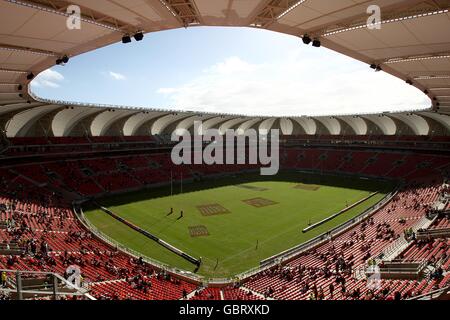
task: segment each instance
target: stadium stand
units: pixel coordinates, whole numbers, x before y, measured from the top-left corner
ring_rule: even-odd
[[[0,265],[3,287],[13,290],[15,272],[41,272],[70,277],[66,269],[74,264],[82,267],[83,287],[96,299],[197,299],[202,300],[311,299],[384,300],[411,299],[450,285],[448,229],[449,225],[450,107],[449,66],[449,1],[377,1],[383,13],[382,30],[367,30],[365,1],[332,0],[332,6],[324,6],[323,1],[240,1],[141,1],[138,11],[134,1],[122,1],[119,8],[116,1],[72,1],[81,5],[85,26],[76,32],[68,32],[66,10],[71,1],[24,1],[0,1],[0,18],[2,29],[0,69]],[[75,203],[166,184],[171,180],[186,180],[231,175],[258,169],[260,165],[175,165],[170,161],[171,130],[181,128],[193,132],[195,119],[207,119],[209,129],[229,129],[280,130],[280,157],[282,170],[394,180],[400,185],[394,196],[361,221],[352,221],[329,239],[324,234],[314,247],[295,252],[276,263],[265,266],[221,286],[209,286],[195,278],[167,270],[136,255],[115,247],[88,227],[77,213]],[[382,113],[321,116],[264,117],[112,106],[52,100],[36,97],[31,90],[31,79],[61,62],[60,53],[69,58],[119,42],[126,32],[139,30],[144,33],[200,25],[252,27],[286,33],[307,40],[308,33],[315,36],[315,46],[322,46],[357,59],[371,68],[394,76],[421,91],[429,104],[420,110],[405,112],[387,111]],[[424,269],[400,279],[386,275],[372,284],[370,278],[371,266],[393,266],[408,269],[413,264]],[[18,297],[6,292],[0,291],[0,300]],[[37,282],[36,275],[23,280]],[[46,279],[37,279],[47,286]]]
[[[368,219],[316,248],[303,252],[283,265],[272,267],[242,281],[243,288],[206,288],[196,292],[197,285],[155,268],[109,246],[95,236],[80,223],[66,199],[53,191],[47,191],[46,184],[62,191],[72,191],[83,197],[101,194],[110,191],[125,191],[146,185],[167,182],[167,172],[178,169],[169,162],[169,154],[142,154],[136,157],[124,156],[50,161],[21,165],[15,165],[2,168],[1,219],[5,227],[0,229],[0,239],[4,250],[7,245],[10,251],[0,251],[0,269],[41,270],[63,274],[70,264],[83,266],[83,278],[89,285],[91,294],[98,299],[179,299],[190,295],[191,299],[210,300],[234,299],[249,300],[267,298],[284,299],[393,299],[400,294],[403,299],[422,294],[447,284],[449,276],[435,273],[438,267],[426,278],[420,280],[382,279],[380,289],[367,290],[367,280],[354,277],[354,270],[364,266],[421,219],[429,213],[431,205],[448,190],[441,182],[449,163],[449,159],[430,155],[412,155],[396,152],[381,154],[377,152],[327,149],[290,148],[283,151],[282,167],[286,169],[318,170],[397,178],[403,177],[405,184],[392,200]],[[413,241],[400,257],[402,261],[427,260],[429,265],[439,263],[439,267],[448,272],[449,261],[448,240],[437,239],[429,242]],[[207,175],[220,173],[221,167],[183,167],[183,173],[187,178],[195,171]],[[448,226],[448,216],[441,216],[434,221],[430,230]],[[433,175],[425,179],[419,174],[424,163],[435,164],[425,169]],[[234,166],[226,172],[239,172],[246,168]]]
[[[424,293],[440,285],[445,286],[447,279],[414,281],[410,280],[383,280],[378,290],[369,290],[365,280],[357,280],[352,274],[352,269],[365,264],[367,260],[378,255],[390,243],[400,237],[401,233],[419,219],[426,214],[427,209],[439,195],[441,186],[437,184],[431,186],[424,186],[410,185],[401,190],[389,204],[377,212],[368,220],[319,247],[302,254],[285,265],[268,270],[251,278],[244,286],[270,297],[281,299],[306,299],[312,297],[316,299],[393,299],[395,295],[399,293],[405,298]],[[442,258],[448,263],[447,247],[445,241],[428,248],[428,256],[437,250],[441,250]]]

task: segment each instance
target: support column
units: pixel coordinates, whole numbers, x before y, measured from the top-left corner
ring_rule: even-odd
[[[17,272],[16,275],[16,280],[17,296],[17,300],[23,300],[22,287],[22,278],[20,272]]]
[[[53,275],[53,300],[57,300],[57,293],[58,283],[58,279],[56,275],[54,273]]]

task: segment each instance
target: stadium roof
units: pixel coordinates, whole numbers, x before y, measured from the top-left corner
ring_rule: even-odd
[[[437,135],[448,134],[450,125],[450,0],[421,1],[415,0],[216,0],[73,0],[0,0],[0,103],[1,127],[9,137],[45,135],[65,136],[89,134],[95,135],[120,135],[163,134],[178,128],[191,128],[196,119],[204,120],[204,128],[235,129],[257,128],[262,129],[279,128],[286,134],[396,134]],[[410,83],[429,96],[434,104],[427,110],[407,113],[351,116],[320,117],[262,118],[212,114],[97,106],[45,100],[34,97],[28,90],[30,81],[27,77],[31,74],[35,76],[54,65],[56,60],[66,56],[70,58],[122,40],[123,36],[192,26],[236,26],[262,28],[301,37],[306,34],[312,39],[320,39],[321,45],[383,70]],[[369,5],[378,5],[381,9],[381,29],[368,28]],[[81,9],[81,29],[71,30],[66,24],[74,3]]]

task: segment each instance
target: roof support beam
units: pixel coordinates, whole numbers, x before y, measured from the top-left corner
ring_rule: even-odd
[[[81,21],[99,26],[113,31],[122,32],[132,32],[136,31],[133,27],[117,19],[95,11],[88,8],[79,6],[81,10]],[[32,8],[38,10],[65,16],[69,17],[70,15],[67,11],[69,6],[74,5],[71,2],[63,0],[4,0],[6,1],[15,4]]]
[[[429,60],[446,59],[450,59],[450,52],[443,52],[441,53],[431,54],[427,55],[413,56],[407,55],[403,56],[399,56],[397,57],[384,60],[376,61],[377,63],[393,64],[406,62],[425,61]]]
[[[450,3],[440,7],[434,4],[430,4],[429,2],[421,1],[407,1],[405,6],[396,6],[389,11],[383,10],[383,14],[381,24],[394,23],[423,17],[432,15],[447,14],[450,8]],[[368,27],[367,17],[369,16],[364,11],[361,15],[355,16],[353,20],[347,19],[344,21],[340,21],[331,25],[324,26],[322,29],[318,29],[310,32],[310,34],[317,36],[327,36],[349,31],[366,28]]]
[[[414,80],[426,80],[443,79],[450,79],[450,73],[445,72],[443,73],[439,73],[435,74],[425,75],[416,76],[415,75]]]
[[[0,43],[0,51],[7,51],[25,53],[36,55],[51,57],[53,56],[57,56],[60,54],[55,52],[42,50],[28,47],[14,46],[4,44]]]
[[[169,10],[172,15],[177,18],[178,21],[186,28],[191,25],[197,25],[202,23],[201,16],[196,6],[194,1],[190,0],[160,0],[163,6],[168,10]]]
[[[256,17],[251,25],[254,26],[264,28],[268,27],[268,26],[284,16],[297,7],[302,4],[308,0],[271,0],[265,7]]]
[[[26,74],[29,72],[21,70],[9,69],[0,69],[0,72],[9,73],[25,74]]]

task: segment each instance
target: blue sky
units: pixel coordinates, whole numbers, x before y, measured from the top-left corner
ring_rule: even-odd
[[[421,92],[399,80],[382,72],[376,73],[364,64],[324,48],[315,48],[303,45],[299,38],[263,30],[239,28],[196,27],[147,34],[142,42],[134,42],[126,45],[119,43],[74,58],[65,66],[56,66],[44,72],[33,81],[32,89],[38,96],[61,100],[179,110],[206,111],[270,116],[342,114],[394,110],[406,110],[429,107],[430,102]]]

